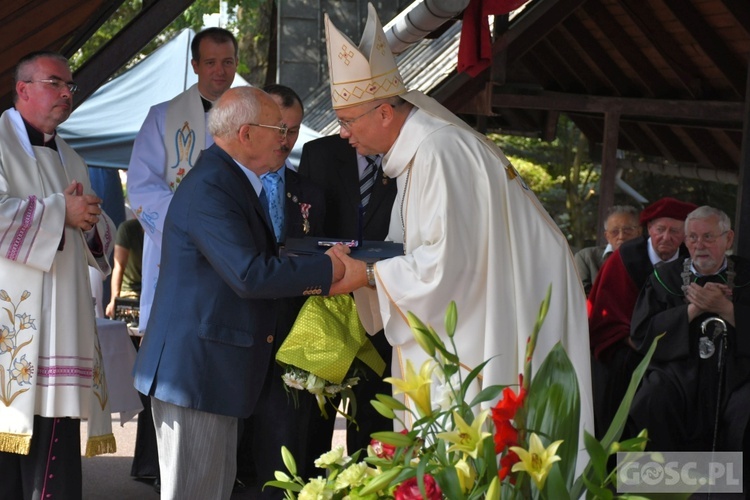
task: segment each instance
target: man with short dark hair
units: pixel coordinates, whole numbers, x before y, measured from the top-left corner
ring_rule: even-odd
[[[76,87],[66,58],[58,53],[40,52],[25,56],[15,68],[14,107],[5,111],[0,118],[0,265],[0,304],[5,311],[0,326],[0,469],[0,499],[60,498],[73,499],[82,496],[80,420],[88,419],[87,456],[114,452],[106,381],[97,337],[89,277],[89,265],[105,276],[111,272],[107,258],[114,244],[115,226],[100,208],[101,200],[91,189],[86,163],[56,134],[56,128],[69,117]]]
[[[181,181],[195,163],[201,151],[212,144],[213,140],[206,126],[207,114],[213,104],[231,85],[234,80],[237,66],[238,48],[237,41],[230,31],[219,28],[208,28],[195,35],[191,43],[192,69],[198,76],[198,83],[169,101],[158,104],[151,108],[135,140],[128,169],[127,184],[128,198],[135,214],[143,226],[145,232],[142,268],[142,281],[139,330],[143,333],[149,318],[154,293],[159,274],[159,265],[161,258],[161,243],[164,220],[173,195]]]
[[[684,223],[689,256],[656,267],[639,295],[632,318],[631,341],[644,354],[658,335],[665,333],[658,343],[649,368],[633,401],[630,416],[633,432],[648,427],[649,449],[661,451],[742,451],[750,410],[748,402],[750,374],[750,340],[747,334],[750,328],[750,260],[737,256],[728,256],[734,237],[728,216],[720,210],[707,206],[702,206],[689,214]]]

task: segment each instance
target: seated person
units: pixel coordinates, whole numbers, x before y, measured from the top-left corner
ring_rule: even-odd
[[[750,338],[747,334],[750,321],[750,260],[741,257],[724,255],[732,246],[734,236],[728,216],[718,209],[703,206],[690,213],[685,220],[685,242],[691,256],[657,266],[640,293],[631,322],[631,339],[641,353],[645,353],[659,334],[667,332],[659,342],[650,366],[635,397],[631,408],[629,425],[631,433],[648,428],[649,449],[660,451],[738,451],[742,449],[749,414]],[[722,336],[723,324],[728,334]]]

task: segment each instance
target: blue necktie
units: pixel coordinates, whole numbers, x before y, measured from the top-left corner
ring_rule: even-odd
[[[261,177],[261,178],[268,201],[268,210],[276,237],[277,241],[281,241],[284,227],[284,195],[281,183],[281,178],[279,174],[275,172],[269,172]]]

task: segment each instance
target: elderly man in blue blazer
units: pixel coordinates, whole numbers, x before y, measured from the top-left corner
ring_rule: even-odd
[[[235,480],[238,419],[268,410],[259,398],[267,386],[277,326],[277,298],[328,293],[331,282],[343,276],[343,265],[329,254],[298,258],[279,257],[276,240],[266,210],[259,176],[277,166],[279,144],[285,140],[286,129],[275,101],[259,89],[243,87],[228,90],[210,112],[208,127],[216,142],[203,153],[176,191],[165,220],[163,252],[153,308],[134,370],[136,389],[151,397],[158,444],[162,483],[162,498],[197,499],[229,499]],[[277,455],[281,450],[266,450]]]

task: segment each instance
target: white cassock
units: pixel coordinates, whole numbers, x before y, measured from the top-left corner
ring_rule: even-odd
[[[115,226],[106,214],[102,213],[95,231],[84,232],[65,225],[66,204],[63,192],[74,179],[82,184],[85,195],[92,193],[86,163],[57,135],[55,139],[57,149],[31,146],[21,115],[14,109],[8,109],[0,118],[0,308],[4,309],[0,326],[0,450],[27,454],[32,432],[34,415],[88,419],[89,438],[85,454],[90,455],[114,451],[106,381],[96,329],[89,273],[90,265],[101,275],[109,275],[110,268],[107,258],[114,246]],[[103,255],[97,257],[90,251],[98,235]]]
[[[577,372],[581,396],[582,424],[593,434],[589,347],[585,297],[566,238],[532,193],[514,171],[505,157],[488,139],[470,129],[433,100],[411,93],[401,96],[418,103],[383,161],[384,174],[397,178],[398,195],[394,203],[388,239],[405,243],[405,255],[376,263],[377,298],[368,288],[354,292],[361,318],[368,332],[375,332],[382,324],[389,342],[394,346],[393,377],[402,377],[408,358],[418,370],[427,355],[415,341],[405,316],[409,310],[440,334],[445,342],[444,313],[451,300],[457,303],[458,323],[455,339],[461,362],[471,368],[497,355],[483,370],[483,384],[516,385],[523,370],[526,345],[549,285],[552,289],[550,309],[538,338],[533,365],[537,369],[555,344],[561,341]]]

